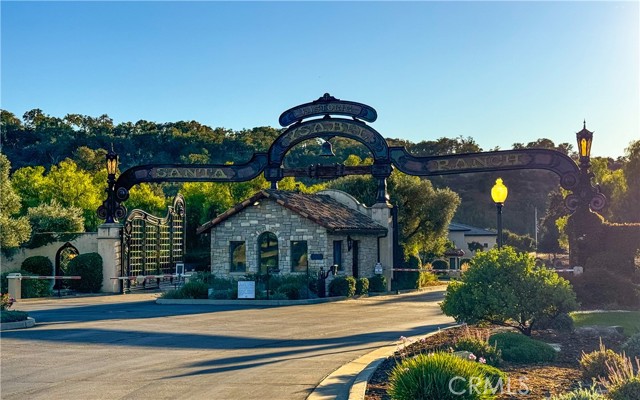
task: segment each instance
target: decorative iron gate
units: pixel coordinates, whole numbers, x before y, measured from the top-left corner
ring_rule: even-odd
[[[122,275],[130,278],[139,276],[162,275],[171,275],[175,273],[175,264],[183,262],[185,247],[185,205],[183,196],[179,194],[174,198],[173,206],[169,206],[166,218],[159,218],[139,209],[133,210],[126,219],[123,229],[123,238]]]

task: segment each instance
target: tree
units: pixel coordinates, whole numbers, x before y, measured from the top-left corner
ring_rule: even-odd
[[[26,207],[34,207],[54,200],[64,208],[79,207],[83,212],[85,227],[87,231],[95,230],[99,222],[96,214],[96,210],[104,198],[104,186],[99,182],[106,182],[106,170],[92,175],[86,171],[79,168],[74,161],[68,159],[52,166],[46,176],[44,167],[25,167],[18,170],[14,173],[13,185],[18,193],[24,198]]]
[[[388,181],[388,188],[392,203],[398,204],[398,221],[400,229],[400,240],[403,245],[405,258],[412,256],[417,258],[420,262],[425,262],[423,255],[430,253],[443,253],[449,224],[460,201],[457,195],[449,189],[435,189],[429,181],[394,171]],[[360,201],[366,204],[373,204],[376,200],[377,187],[373,177],[349,176],[328,183],[327,187],[344,191],[350,194]]]
[[[29,208],[28,213],[28,218],[32,227],[32,235],[27,247],[34,248],[42,246],[57,240],[59,233],[76,233],[83,232],[84,228],[84,221],[82,208],[76,207],[65,207],[60,204],[55,199],[47,203],[43,203],[36,207]]]
[[[9,177],[10,163],[6,156],[0,153],[0,245],[3,251],[8,251],[18,247],[29,239],[31,231],[31,227],[26,217],[16,217],[21,208],[21,199],[12,186]]]
[[[125,204],[129,210],[140,209],[150,214],[160,217],[164,217],[167,209],[167,202],[162,189],[160,185],[154,184],[142,183],[131,188],[129,198]]]
[[[462,277],[462,281],[453,281],[448,287],[441,309],[445,314],[453,317],[459,322],[475,323],[484,322],[516,328],[529,337],[533,329],[540,318],[554,318],[560,314],[570,312],[578,307],[576,296],[567,280],[559,277],[557,273],[542,267],[536,267],[534,258],[525,253],[517,253],[512,247],[504,247],[500,250],[496,249],[478,253],[472,260],[471,266]]]

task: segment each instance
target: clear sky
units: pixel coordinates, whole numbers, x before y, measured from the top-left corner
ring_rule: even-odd
[[[240,129],[267,125],[277,127],[279,114],[290,107],[316,99],[327,91],[337,98],[365,103],[378,110],[378,119],[372,126],[385,137],[404,138],[415,142],[443,137],[472,136],[485,151],[497,147],[508,150],[514,142],[527,142],[546,137],[557,142],[573,142],[584,118],[595,133],[592,155],[620,157],[631,140],[640,139],[640,2],[150,2],[1,2],[1,107],[19,116],[34,107],[59,118],[71,112],[95,116],[106,113],[117,122],[195,120],[213,127]]]

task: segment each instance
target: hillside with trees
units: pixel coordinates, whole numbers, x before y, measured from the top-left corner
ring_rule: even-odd
[[[51,116],[38,109],[24,112],[21,118],[6,110],[1,110],[1,135],[3,202],[1,213],[3,249],[33,242],[33,236],[43,229],[61,229],[94,231],[101,222],[94,213],[105,197],[105,155],[111,147],[119,156],[120,172],[134,166],[155,163],[244,163],[256,152],[265,152],[282,130],[270,127],[258,127],[236,131],[220,127],[213,128],[194,121],[160,122],[144,121],[115,123],[108,115],[93,116],[68,114],[62,118]],[[558,177],[551,172],[523,170],[499,173],[477,173],[436,177],[426,180],[394,172],[388,183],[392,200],[400,205],[405,251],[412,254],[440,249],[439,241],[428,233],[429,229],[442,239],[442,221],[451,220],[483,228],[495,229],[496,215],[489,191],[499,175],[510,190],[504,210],[504,228],[516,234],[534,237],[538,226],[538,248],[547,251],[560,251],[562,218],[566,216]],[[140,208],[162,216],[171,197],[180,191],[186,198],[190,241],[196,243],[195,228],[268,184],[262,176],[249,182],[229,183],[144,184],[133,187],[127,209]],[[602,216],[614,222],[640,222],[640,209],[636,200],[640,195],[640,140],[629,144],[625,158],[593,158],[595,179],[609,200]],[[331,140],[336,157],[320,157],[320,141],[310,140],[295,146],[284,158],[287,167],[302,167],[319,163],[343,163],[352,165],[370,162],[367,148],[352,140],[337,137]],[[424,156],[484,151],[473,138],[443,137],[414,143],[401,139],[387,139],[390,146],[405,146],[413,155]],[[372,182],[366,177],[349,177],[330,182],[288,178],[281,182],[280,188],[311,192],[327,187],[343,188],[367,203],[371,203],[366,187]],[[514,143],[512,148],[541,148],[554,149],[575,157],[572,144],[554,142],[546,137],[527,143]],[[427,221],[415,220],[426,213],[431,213]],[[412,233],[415,224],[423,229]]]

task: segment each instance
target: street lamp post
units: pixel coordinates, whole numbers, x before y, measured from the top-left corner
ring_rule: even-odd
[[[115,175],[117,171],[118,157],[116,153],[112,149],[107,153],[106,158],[106,163],[108,176],[107,179],[108,186],[106,190],[107,192],[107,198],[105,206],[106,210],[106,214],[105,223],[115,223],[115,207],[116,209],[115,200]]]
[[[491,190],[491,195],[493,200],[496,205],[497,211],[497,226],[498,234],[497,241],[498,249],[501,249],[503,243],[502,234],[502,210],[503,206],[508,194],[508,189],[503,183],[502,179],[498,178],[495,184]]]

